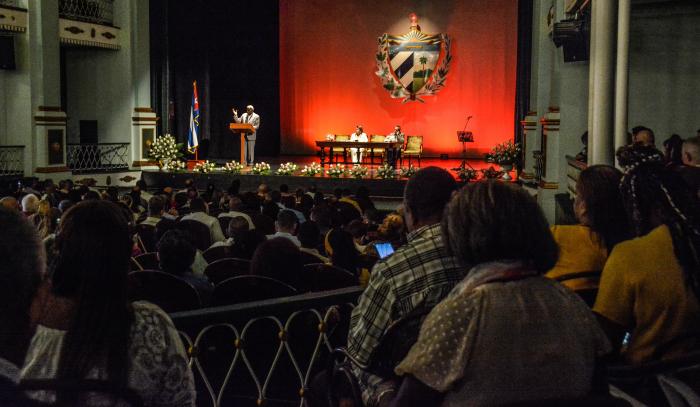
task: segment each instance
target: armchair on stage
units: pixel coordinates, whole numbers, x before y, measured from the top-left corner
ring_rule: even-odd
[[[408,157],[408,163],[410,167],[411,161],[411,157],[418,157],[418,167],[420,167],[423,147],[423,136],[407,136],[406,146],[401,155],[401,159],[403,162],[403,157]]]
[[[234,134],[240,134],[240,163],[246,166],[245,155],[245,150],[246,146],[245,139],[246,135],[256,132],[252,124],[246,123],[230,123],[229,128]]]

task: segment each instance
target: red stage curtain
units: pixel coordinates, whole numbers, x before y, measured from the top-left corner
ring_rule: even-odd
[[[280,0],[280,79],[281,149],[283,154],[305,154],[314,151],[314,142],[329,133],[352,133],[355,124],[362,123],[367,134],[388,134],[395,124],[401,124],[406,135],[424,135],[424,152],[429,155],[448,153],[453,157],[462,151],[454,133],[462,128],[468,115],[474,115],[469,127],[475,134],[476,142],[468,146],[472,152],[485,153],[496,143],[513,138],[513,122],[515,102],[517,37],[517,0],[448,0],[398,2],[394,0],[355,1],[313,0]],[[408,32],[410,11],[417,13],[422,31],[430,34],[444,32],[451,36],[453,59],[446,86],[437,95],[424,97],[425,103],[413,102],[402,104],[400,99],[391,99],[376,76],[375,57],[378,37],[383,33],[402,34]]]

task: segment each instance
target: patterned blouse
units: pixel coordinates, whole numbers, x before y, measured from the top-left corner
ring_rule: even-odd
[[[446,395],[441,406],[482,406],[534,400],[583,396],[591,390],[595,359],[610,351],[610,346],[591,311],[580,298],[560,284],[541,276],[535,276],[507,281],[507,276],[522,268],[519,263],[496,262],[482,264],[473,268],[465,279],[453,289],[450,295],[433,309],[422,325],[418,341],[396,369],[397,375],[410,374],[428,386]]]
[[[130,336],[128,386],[139,394],[145,406],[195,406],[195,392],[193,375],[189,367],[184,347],[176,329],[167,314],[158,307],[148,302],[133,302],[134,320]],[[42,379],[55,377],[58,370],[61,350],[66,331],[54,329],[39,325],[30,345],[21,374],[22,379]],[[56,401],[54,392],[38,391],[30,394],[31,398],[50,403]],[[113,405],[112,400],[93,394],[84,404],[91,406]],[[105,379],[106,371],[102,368],[94,368],[87,377],[94,379]]]

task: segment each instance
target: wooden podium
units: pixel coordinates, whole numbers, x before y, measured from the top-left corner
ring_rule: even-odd
[[[254,133],[255,129],[252,124],[246,123],[237,123],[233,122],[235,123],[230,123],[229,128],[234,134],[239,133],[240,135],[240,163],[246,166],[245,157],[245,136],[248,134]]]

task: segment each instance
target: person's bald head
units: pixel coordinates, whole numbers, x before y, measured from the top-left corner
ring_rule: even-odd
[[[636,144],[641,144],[647,146],[655,146],[655,136],[652,130],[648,128],[643,128],[636,133],[634,140]]]
[[[693,166],[700,166],[700,137],[693,137],[684,141],[682,148],[682,160],[684,165]]]
[[[19,203],[17,199],[13,197],[9,196],[0,199],[0,206],[11,210],[19,211],[20,209]]]

